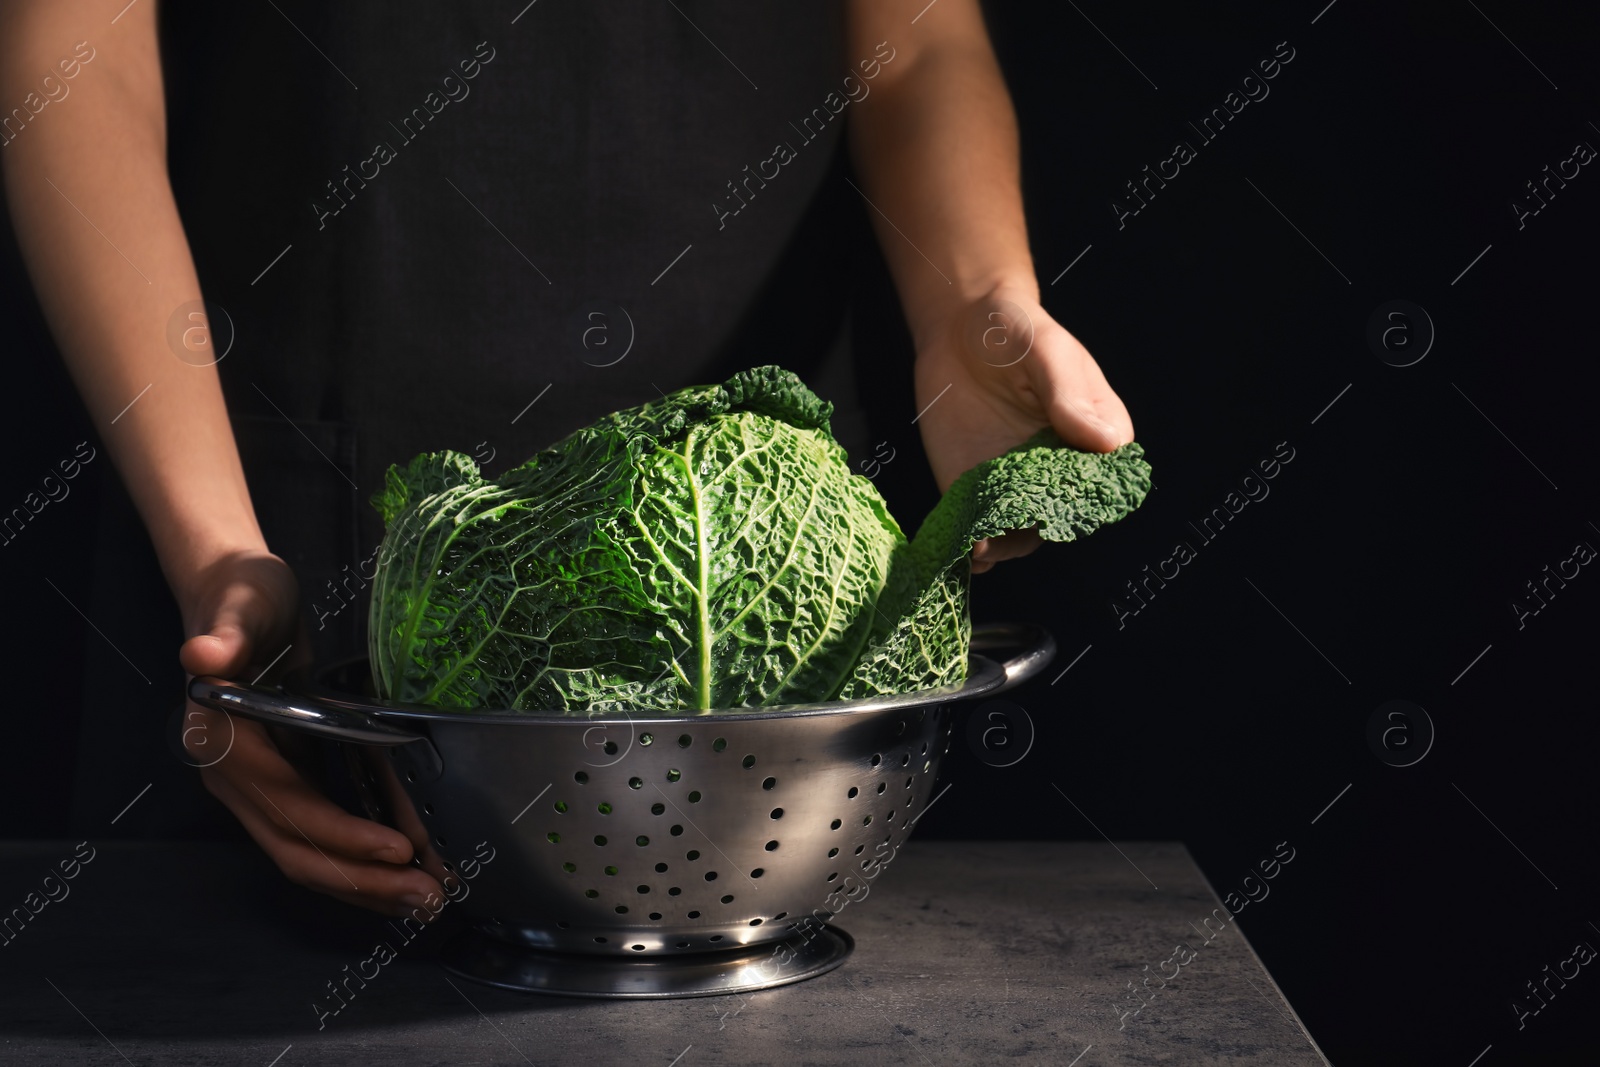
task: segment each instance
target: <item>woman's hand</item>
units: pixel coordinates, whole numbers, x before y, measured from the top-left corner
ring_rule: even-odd
[[[326,798],[300,773],[265,726],[244,718],[210,711],[190,702],[186,710],[184,738],[187,751],[198,762],[205,787],[229,808],[290,881],[356,905],[392,915],[432,915],[425,899],[432,895],[435,912],[443,889],[428,873],[409,865],[415,850],[412,841],[395,829],[349,814]],[[277,669],[308,654],[303,623],[296,624],[297,583],[285,561],[265,551],[242,551],[223,556],[205,568],[179,597],[188,636],[179,657],[188,674],[254,681],[270,664]],[[300,650],[301,656],[282,655],[287,647]]]
[[[1087,451],[1107,452],[1135,439],[1130,415],[1089,352],[1039,305],[1036,288],[1020,285],[998,286],[977,299],[962,303],[923,341],[917,355],[915,386],[922,439],[941,492],[963,472],[1022,443],[1041,428],[1052,427],[1068,445]],[[1029,553],[1041,542],[1034,531],[1017,531],[973,546],[973,573],[982,573],[999,561]]]

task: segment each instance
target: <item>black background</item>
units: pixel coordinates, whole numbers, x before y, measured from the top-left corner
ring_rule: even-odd
[[[1594,615],[1600,581],[1587,566],[1520,628],[1510,603],[1581,541],[1600,547],[1593,421],[1595,273],[1590,264],[1600,180],[1588,166],[1520,230],[1510,205],[1527,181],[1599,138],[1592,16],[1555,5],[1310,3],[1282,5],[988,5],[992,31],[1019,113],[1033,250],[1047,308],[1094,353],[1132,412],[1159,488],[1127,523],[978,578],[974,615],[1044,622],[1061,644],[1057,665],[1012,695],[1037,735],[1020,763],[994,768],[957,743],[941,777],[953,785],[918,830],[924,837],[1182,839],[1224,895],[1286,840],[1296,856],[1238,921],[1333,1063],[1469,1063],[1492,1044],[1481,1063],[1592,1062],[1599,979],[1586,970],[1520,1031],[1511,1004],[1529,980],[1600,936],[1592,792],[1597,754]],[[102,458],[3,551],[11,673],[10,774],[0,778],[0,823],[8,837],[66,835],[82,650],[100,638],[71,607],[89,587],[96,503],[113,471]],[[0,424],[0,501],[20,500],[77,441],[96,438],[48,341],[7,238],[5,327],[10,410]],[[903,522],[925,511],[934,494],[912,425],[906,342],[876,262],[858,282],[856,375],[865,421],[846,442],[858,455],[887,440],[898,451],[877,480]],[[1391,768],[1367,744],[1368,718],[1391,698],[1425,707],[1437,736],[1420,763]],[[1438,336],[1422,361],[1388,366],[1365,339],[1373,309],[1397,298],[1425,307]],[[1269,88],[1204,148],[1189,129],[1283,40],[1296,50]],[[1191,529],[1282,441],[1295,457],[1211,544]],[[1120,229],[1110,203],[1182,138],[1199,156]],[[1120,627],[1110,602],[1185,540],[1197,557]],[[131,608],[114,630],[176,616]],[[176,664],[144,665],[155,684],[178,685]]]

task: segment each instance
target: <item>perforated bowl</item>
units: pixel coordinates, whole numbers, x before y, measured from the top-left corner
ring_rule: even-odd
[[[845,906],[864,900],[930,802],[940,759],[948,748],[955,702],[998,693],[1041,670],[1054,654],[1054,640],[1038,627],[1011,625],[976,629],[967,682],[958,687],[869,700],[667,716],[659,713],[594,716],[453,713],[371,699],[365,659],[290,675],[279,690],[202,677],[191,682],[190,695],[198,704],[342,741],[370,817],[400,829],[420,845],[417,862],[441,881],[472,928],[444,953],[448,967],[466,976],[511,988],[578,995],[652,997],[736,992],[799,980],[835,967],[851,950],[848,934],[824,925]],[[1006,650],[1003,663],[982,653]]]

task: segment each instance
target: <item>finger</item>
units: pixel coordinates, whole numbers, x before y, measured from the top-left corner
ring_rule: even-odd
[[[279,621],[292,615],[292,606],[280,603],[282,596],[268,591],[270,585],[241,576],[226,581],[197,621],[198,631],[180,647],[180,663],[189,674],[237,675],[259,656],[265,658],[273,654],[263,645],[281,625]],[[253,573],[241,570],[240,575]]]
[[[254,655],[274,613],[263,601],[260,592],[249,584],[235,581],[228,584],[206,616],[199,621],[200,632],[186,640],[180,650],[180,662],[188,674],[230,676],[243,671]]]
[[[1043,542],[1036,530],[1010,531],[1002,536],[981,540],[974,545],[972,556],[973,560],[972,573],[984,573],[1000,562],[1029,554],[1037,549]]]
[[[1111,388],[1098,364],[1076,340],[1068,336],[1063,343],[1068,347],[1058,351],[1059,358],[1037,360],[1030,369],[1036,391],[1041,392],[1052,427],[1067,445],[1089,451],[1110,451],[1135,439],[1133,425],[1125,405]]]
[[[399,864],[409,863],[414,853],[411,842],[402,832],[347,812],[315,790],[277,750],[262,725],[234,716],[235,741],[227,757],[206,771],[223,779],[281,833],[310,840],[326,852],[358,860],[371,860]]]
[[[1097,406],[1086,400],[1066,395],[1056,395],[1049,405],[1052,426],[1065,443],[1085,451],[1109,452],[1133,440],[1133,428],[1125,410],[1107,411],[1104,405]]]
[[[420,907],[425,918],[429,913],[427,902],[431,894],[436,907],[443,894],[442,886],[424,871],[413,867],[331,855],[301,835],[283,833],[235,784],[221,776],[213,776],[206,785],[234,813],[249,834],[291,882],[368,909],[403,916]]]

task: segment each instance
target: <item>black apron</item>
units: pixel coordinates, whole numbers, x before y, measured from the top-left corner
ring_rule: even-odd
[[[219,4],[167,0],[161,11],[172,182],[206,296],[218,367],[257,514],[270,547],[296,568],[317,660],[364,651],[367,604],[354,574],[381,540],[382,526],[368,502],[388,467],[425,450],[459,449],[494,474],[607,412],[764,362],[787,365],[841,407],[834,426],[842,440],[861,433],[854,415],[847,308],[855,265],[870,238],[858,197],[844,180],[845,81],[860,58],[844,56],[838,3],[679,0],[674,4],[541,0],[537,3]],[[114,485],[104,499],[94,610],[150,616],[133,659],[175,664],[169,676],[134,685],[119,653],[90,642],[73,823],[93,832],[147,780],[155,783],[115,831],[164,836],[222,832],[232,823],[160,736],[181,695],[178,619],[127,496]]]

